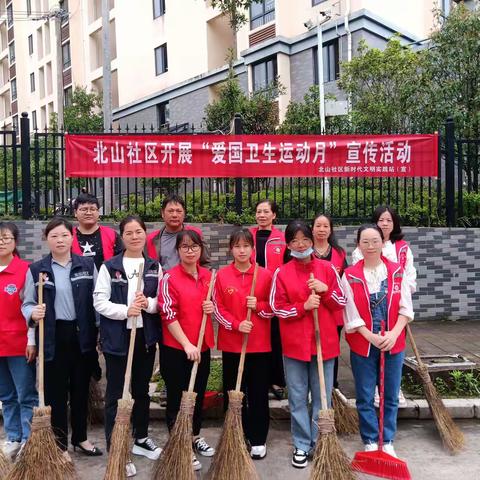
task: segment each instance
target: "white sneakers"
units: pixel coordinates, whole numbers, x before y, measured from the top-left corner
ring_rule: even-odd
[[[265,458],[265,457],[267,453],[266,445],[264,444],[264,445],[251,446],[250,456],[255,460],[261,459]]]
[[[19,452],[22,447],[22,443],[21,442],[9,441],[5,441],[2,451],[3,450],[4,455],[13,460]]]
[[[151,460],[157,460],[160,456],[162,449],[156,445],[152,439],[148,437],[144,439],[136,439],[133,446],[132,451],[133,454],[147,457]]]
[[[126,477],[131,477],[135,476],[137,472],[136,469],[135,464],[134,466],[133,462],[129,461],[126,465]]]
[[[385,443],[382,448],[382,451],[396,458],[398,458],[392,443]],[[379,450],[378,449],[378,444],[376,443],[368,443],[370,444],[365,444],[364,449],[365,452],[370,452]]]
[[[206,457],[210,457],[214,455],[216,450],[212,447],[206,442],[204,437],[198,437],[200,438],[196,438],[193,442],[193,447],[196,452],[201,455]]]
[[[192,454],[192,461],[193,469],[194,471],[198,471],[202,469],[202,465],[195,455],[196,454]]]
[[[400,388],[398,398],[398,404],[399,408],[402,408],[407,406],[407,402],[402,390]],[[374,404],[375,407],[379,408],[380,399],[379,396],[378,385],[375,389]]]

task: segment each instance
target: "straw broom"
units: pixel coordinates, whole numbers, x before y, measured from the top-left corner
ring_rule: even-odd
[[[227,411],[221,436],[217,446],[217,450],[207,476],[211,480],[256,480],[259,478],[256,471],[251,457],[247,449],[245,441],[242,423],[242,403],[244,395],[241,391],[241,385],[243,374],[248,338],[249,334],[244,334],[235,389],[228,392],[229,402],[229,406]],[[258,263],[255,266],[250,294],[250,296],[254,296],[258,270]],[[246,320],[250,322],[252,310],[248,308]]]
[[[13,466],[9,458],[4,454],[2,450],[0,450],[0,479],[4,479],[12,467]]]
[[[38,377],[39,407],[34,407],[31,429],[31,434],[11,472],[7,475],[6,480],[68,480],[76,478],[74,467],[72,462],[66,459],[62,451],[57,444],[51,425],[51,407],[45,405],[44,382],[44,319],[40,319],[39,324],[39,342]],[[44,274],[40,272],[38,286],[38,305],[43,304],[43,292]]]
[[[191,373],[188,390],[183,392],[179,411],[175,423],[165,447],[155,465],[152,476],[153,480],[195,480],[196,477],[193,469],[192,458],[192,427],[193,413],[197,394],[193,391],[198,369],[198,362],[194,362]],[[203,340],[206,326],[207,314],[204,313],[202,319],[197,346],[200,351],[203,344]],[[215,277],[216,270],[212,270],[212,274],[206,299],[208,302],[211,298]]]
[[[131,396],[130,391],[131,374],[136,335],[137,321],[137,317],[133,317],[127,360],[122,398],[118,402],[117,412],[115,420],[115,424],[112,432],[110,448],[104,480],[126,480],[126,465],[130,458],[130,446],[131,442],[130,427],[130,420],[134,402]],[[140,262],[136,292],[141,291],[142,285],[144,264]]]
[[[355,434],[359,432],[359,424],[358,413],[356,409],[348,404],[348,400],[339,390],[334,388],[332,394],[332,407],[335,413],[335,428],[338,434]]]
[[[449,413],[430,378],[427,367],[422,361],[418,350],[409,324],[406,325],[407,333],[418,364],[417,371],[421,379],[425,396],[430,408],[435,423],[444,445],[451,453],[456,454],[464,447],[465,441],[463,433],[455,423]]]
[[[310,480],[352,480],[356,478],[351,468],[350,463],[338,439],[335,429],[334,411],[328,408],[326,389],[323,367],[323,361],[320,337],[320,332],[318,314],[318,310],[316,307],[313,311],[317,357],[317,366],[319,378],[321,402],[321,407],[318,418],[318,436],[314,452],[313,463],[310,478]],[[313,272],[309,278],[314,279]],[[311,293],[316,293],[313,289]]]

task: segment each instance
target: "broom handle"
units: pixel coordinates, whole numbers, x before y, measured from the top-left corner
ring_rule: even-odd
[[[39,386],[38,390],[39,398],[39,406],[43,408],[45,405],[44,382],[44,319],[40,319],[39,324],[39,353],[38,357],[39,367]],[[38,284],[38,305],[43,305],[43,295],[44,277],[42,271],[39,275]]]
[[[423,362],[422,361],[415,341],[410,327],[409,323],[407,323],[406,328],[408,337],[415,355],[419,367],[423,366]]]
[[[384,392],[385,370],[385,352],[381,350],[380,355],[380,364],[379,387],[379,446],[379,450],[382,450],[384,434],[383,430],[384,428]],[[381,335],[383,336],[385,333],[385,322],[383,319],[381,322]]]
[[[241,383],[243,375],[246,352],[249,334],[243,334],[243,340],[240,358],[238,370],[235,390],[240,392],[241,387]],[[250,296],[254,296],[254,292],[256,285],[258,269],[258,265],[256,262],[255,266],[251,288],[250,292]],[[247,308],[247,314],[246,321],[250,321],[252,312],[251,308]]]
[[[314,324],[317,355],[317,367],[319,379],[321,402],[321,410],[328,410],[326,389],[324,373],[323,366],[323,358],[321,345],[320,332],[318,313],[318,309],[316,307],[313,311]],[[310,274],[310,279],[314,279],[313,273]],[[314,295],[316,293],[314,289],[311,290]]]
[[[129,347],[128,352],[127,363],[124,380],[124,385],[122,399],[127,400],[131,398],[129,390],[130,390],[131,376],[136,335],[137,321],[137,317],[132,317],[132,327],[130,337]],[[142,287],[144,264],[140,262],[139,269],[136,291],[137,292],[141,291]]]
[[[197,346],[198,350],[202,351],[201,350],[203,343],[204,335],[206,327],[207,314],[203,313],[201,326],[198,339]],[[199,362],[194,362],[192,369],[188,388],[188,392],[193,392],[195,382],[198,369]],[[206,300],[208,302],[211,298],[216,276],[216,270],[213,268],[207,295]]]

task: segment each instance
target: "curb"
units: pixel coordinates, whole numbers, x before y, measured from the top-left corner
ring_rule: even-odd
[[[473,398],[469,399],[442,399],[453,419],[471,419],[475,418],[480,419],[480,398]],[[407,405],[398,409],[398,419],[431,420],[432,416],[426,399],[407,399]],[[271,420],[290,420],[290,414],[288,400],[269,400],[270,414]],[[152,402],[150,408],[150,417],[153,419],[163,419],[165,416],[165,408],[156,403]],[[204,418],[213,419],[219,419],[223,418],[223,412],[221,407],[208,410],[204,412]],[[355,399],[349,399],[349,404],[355,408]]]

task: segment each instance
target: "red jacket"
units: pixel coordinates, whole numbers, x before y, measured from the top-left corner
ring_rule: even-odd
[[[343,274],[343,271],[345,263],[346,255],[345,251],[338,251],[332,247],[331,250],[331,258],[330,262],[335,268],[340,278]],[[339,311],[334,312],[334,314],[337,326],[343,326],[344,322],[343,317],[343,311],[339,310]]]
[[[283,258],[286,247],[284,233],[272,226],[271,233],[265,245],[265,268],[273,273],[279,267],[283,264]],[[256,243],[256,234],[260,227],[252,227],[250,230],[253,236],[255,246]],[[256,250],[254,246],[252,254],[251,260],[252,264],[256,262]]]
[[[161,236],[166,227],[162,227],[162,229],[154,231],[147,235],[147,241],[146,243],[147,253],[150,258],[157,260],[159,260],[159,252]],[[182,229],[195,231],[197,233],[202,237],[202,232],[199,228],[192,226],[184,225]]]
[[[163,336],[163,345],[183,350],[182,346],[174,337],[167,328],[170,323],[178,321],[184,333],[193,345],[197,345],[203,314],[202,302],[206,299],[212,273],[206,268],[198,267],[198,279],[187,273],[180,263],[163,275],[158,299],[162,322],[166,328],[162,328]],[[214,334],[212,321],[209,315],[207,320],[203,345],[201,350],[204,351],[214,346]]]
[[[313,316],[312,311],[305,311],[304,304],[311,292],[306,284],[312,272],[317,279],[328,285],[328,291],[322,294],[318,311],[323,359],[327,360],[338,356],[340,351],[334,311],[344,309],[346,300],[335,269],[330,263],[312,256],[312,261],[306,264],[294,259],[282,266],[274,274],[270,296],[270,303],[273,313],[280,318],[280,331],[282,343],[283,354],[288,357],[303,361],[311,361],[312,356],[316,354],[316,349]]]
[[[15,255],[10,263],[0,274],[0,311],[2,312],[0,316],[0,357],[13,356],[24,356],[27,344],[27,326],[26,321],[22,314],[21,309],[22,301],[20,297],[20,293],[24,287],[25,280],[28,269],[29,263],[21,259]]]
[[[116,233],[112,228],[103,226],[99,226],[102,246],[104,261],[108,260],[114,256],[114,248],[116,237]],[[83,255],[83,251],[80,247],[78,240],[77,233],[77,227],[73,227],[73,235],[72,252],[79,255]]]
[[[349,267],[345,271],[345,275],[353,293],[353,300],[357,309],[367,328],[372,330],[372,319],[370,307],[370,296],[365,278],[363,273],[364,259]],[[387,267],[387,273],[388,291],[387,295],[388,309],[386,328],[388,330],[392,330],[397,322],[399,313],[401,294],[401,287],[403,276],[403,269],[400,264],[391,261],[382,256],[383,261]],[[370,343],[358,332],[346,333],[346,339],[353,351],[359,355],[368,357],[370,350]],[[400,335],[391,351],[392,354],[399,353],[405,349],[405,328]]]
[[[217,343],[219,350],[229,352],[240,353],[243,340],[243,333],[239,332],[239,324],[246,319],[247,314],[246,299],[250,294],[253,279],[254,265],[245,273],[240,272],[233,263],[219,270],[216,280],[213,299],[215,307],[215,318],[219,323]],[[269,303],[269,294],[273,275],[266,269],[258,267],[257,282],[255,288],[254,295],[257,299],[257,306],[256,311],[252,311],[251,320],[254,326],[249,336],[247,346],[247,353],[270,352],[271,348],[270,319],[272,315]]]

